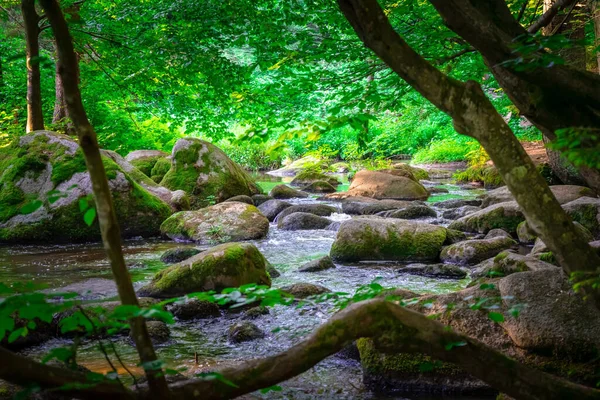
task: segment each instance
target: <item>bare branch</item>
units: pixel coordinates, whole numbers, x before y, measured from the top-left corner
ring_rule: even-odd
[[[552,4],[552,5],[540,18],[526,30],[531,34],[535,33],[549,24],[550,24],[554,17],[562,10],[572,5],[576,4],[578,0],[558,0]]]

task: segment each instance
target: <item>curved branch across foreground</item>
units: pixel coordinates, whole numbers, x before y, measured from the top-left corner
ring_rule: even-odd
[[[358,338],[369,337],[387,350],[425,353],[436,359],[453,363],[502,392],[519,399],[534,400],[557,400],[569,398],[583,400],[600,399],[600,391],[576,384],[521,364],[477,340],[452,331],[446,326],[419,313],[382,299],[375,299],[352,305],[335,315],[306,339],[284,352],[271,357],[250,361],[235,367],[219,371],[225,378],[238,386],[233,387],[216,380],[191,380],[176,383],[170,387],[172,399],[201,399],[206,400],[229,399],[287,380],[309,369],[325,358],[336,353]],[[6,366],[0,367],[0,378],[17,383],[22,383],[30,379],[45,388],[58,386],[69,380],[81,382],[85,375],[74,371],[57,369],[28,360],[30,367],[21,372],[17,382],[14,369],[7,366],[23,362],[21,357],[0,348],[0,357]],[[98,398],[109,395],[116,399],[131,399],[132,393],[118,392],[121,388],[117,385],[105,385],[64,392],[82,398]],[[138,399],[153,399],[152,394],[147,391],[136,394]],[[446,349],[446,344],[464,342],[463,346]]]

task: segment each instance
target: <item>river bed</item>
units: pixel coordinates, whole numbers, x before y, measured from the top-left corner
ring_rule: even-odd
[[[263,315],[253,321],[267,334],[266,338],[233,345],[227,341],[227,328],[241,318],[239,313],[227,313],[220,318],[179,323],[171,326],[171,341],[157,346],[158,355],[171,369],[186,368],[185,375],[189,375],[207,368],[278,353],[293,345],[330,317],[332,312],[332,304],[306,305],[302,308],[275,306],[268,315]],[[398,287],[420,293],[444,293],[458,290],[466,286],[468,279],[459,280],[437,279],[398,273],[398,264],[375,263],[351,265],[338,265],[337,268],[315,273],[301,273],[297,271],[302,264],[328,254],[336,235],[334,230],[281,231],[272,223],[268,237],[253,242],[270,262],[281,272],[281,276],[273,280],[274,288],[301,281],[322,285],[336,292],[354,292],[359,286],[376,280],[385,287]],[[4,283],[30,281],[48,286],[49,291],[77,291],[86,299],[110,299],[116,297],[116,290],[101,243],[58,246],[20,246],[0,247],[0,280]],[[333,356],[302,375],[282,384],[282,392],[254,393],[244,398],[335,399],[384,399],[401,398],[380,395],[364,390],[359,361]],[[124,253],[136,288],[143,286],[154,274],[166,266],[160,260],[160,255],[166,250],[183,244],[159,239],[143,240],[127,240],[124,245]],[[94,341],[82,345],[77,361],[96,372],[108,372],[108,367]],[[467,190],[440,180],[437,186],[448,189],[449,193],[434,194],[428,201],[434,208],[437,201],[453,198],[472,198],[482,193],[483,189]],[[128,337],[118,337],[113,341],[122,359],[131,369],[136,370],[137,354]],[[68,345],[68,340],[56,339],[39,346],[27,349],[24,353],[38,358],[53,347]],[[259,184],[267,192],[275,185],[288,179],[259,176]],[[351,217],[340,212],[329,217],[335,221],[342,221]],[[291,202],[321,202],[312,197],[308,199],[296,199]],[[426,221],[446,225],[449,221],[432,218]],[[337,189],[344,190],[348,187],[346,181]],[[335,202],[327,204],[339,207]]]

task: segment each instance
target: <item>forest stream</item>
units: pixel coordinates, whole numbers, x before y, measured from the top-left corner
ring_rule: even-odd
[[[220,318],[181,322],[171,325],[171,340],[157,346],[159,357],[173,369],[186,368],[185,374],[192,374],[215,366],[278,353],[288,348],[330,317],[332,304],[295,306],[277,306],[252,321],[268,334],[265,338],[231,345],[227,339],[227,328],[244,317],[242,312],[227,312]],[[336,292],[352,293],[360,286],[376,280],[385,287],[397,287],[420,293],[445,293],[459,290],[467,285],[468,279],[457,280],[426,277],[399,273],[397,268],[402,264],[373,262],[351,265],[339,265],[334,269],[309,273],[298,272],[298,268],[307,262],[328,254],[336,235],[336,230],[309,230],[287,231],[278,229],[276,224],[271,223],[268,237],[253,242],[282,275],[273,280],[273,288],[300,282],[322,285]],[[116,288],[111,278],[111,272],[101,243],[42,246],[15,245],[0,247],[0,275],[5,283],[27,280],[39,284],[47,285],[49,291],[75,291],[88,300],[112,299],[116,297]],[[371,399],[400,398],[374,394],[362,387],[360,363],[349,354],[328,358],[309,371],[283,384],[281,392],[259,393],[248,395],[244,398],[326,398]],[[160,260],[161,254],[170,248],[196,245],[158,239],[146,240],[125,240],[124,253],[136,288],[143,286],[158,271],[166,266]],[[448,193],[436,193],[429,198],[428,203],[438,213],[438,217],[421,220],[446,226],[450,221],[442,219],[440,210],[435,207],[436,202],[456,198],[470,199],[485,193],[484,189],[463,188],[443,180],[436,180],[436,187],[448,189]],[[97,349],[97,342],[91,341],[80,347],[78,362],[96,372],[108,372],[108,365]],[[129,337],[116,337],[114,344],[123,361],[135,371],[137,354]],[[68,344],[68,339],[54,339],[40,346],[26,349],[23,353],[38,358],[52,348]],[[291,178],[258,174],[254,177],[266,193],[278,183],[287,183]],[[291,203],[323,203],[339,208],[339,203],[319,200],[315,195],[308,198],[290,200]],[[341,210],[328,218],[335,222],[350,219]],[[343,183],[338,187],[338,191],[348,190],[347,176],[339,175]]]

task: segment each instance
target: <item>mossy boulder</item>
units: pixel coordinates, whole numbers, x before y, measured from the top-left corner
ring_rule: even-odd
[[[349,197],[342,200],[342,211],[347,214],[354,215],[373,215],[383,211],[393,210],[407,207],[413,204],[409,201],[397,200],[379,200],[367,197],[362,197]]]
[[[429,194],[423,185],[409,178],[376,171],[364,170],[357,172],[347,192],[347,196],[361,196],[379,199],[414,200],[426,200],[429,196]]]
[[[396,176],[405,177],[410,179],[414,181],[418,181],[418,180],[413,174],[411,170],[407,168],[403,168],[397,169],[392,168],[390,169],[384,169],[378,170],[376,171],[381,172],[389,174]]]
[[[269,200],[259,205],[258,208],[269,221],[273,221],[277,216],[280,213],[285,209],[292,206],[292,204],[281,200],[273,199],[274,200]]]
[[[336,268],[335,265],[329,256],[325,256],[318,259],[309,262],[301,266],[298,270],[300,272],[317,272],[326,270]]]
[[[290,183],[291,185],[298,186],[306,186],[319,181],[326,182],[333,186],[336,186],[340,184],[337,178],[327,175],[317,170],[313,169],[307,169],[299,172]]]
[[[251,197],[255,206],[258,206],[262,204],[267,201],[274,199],[274,198],[268,195],[262,194],[256,194],[252,196]]]
[[[508,234],[505,235],[497,236],[493,237],[487,236],[483,239],[475,239],[462,241],[446,247],[441,252],[440,257],[443,262],[462,265],[473,265],[496,255],[502,251],[511,248],[517,244]]]
[[[304,198],[308,197],[308,193],[298,190],[294,189],[284,184],[274,186],[269,193],[269,197],[270,196],[275,199],[283,199],[300,198]]]
[[[90,227],[85,223],[80,208],[80,201],[93,205],[91,200],[92,187],[83,154],[77,142],[68,136],[48,131],[36,131],[14,140],[0,152],[0,242],[34,242],[53,243],[95,241],[101,239],[97,219]],[[125,170],[110,157],[103,153],[102,159],[105,167],[123,237],[154,236],[158,234],[160,225],[172,212],[170,206],[139,183],[133,175],[146,176],[132,166],[132,174]],[[32,204],[40,206],[28,214],[21,213]]]
[[[162,180],[160,184],[172,190],[184,190],[190,197],[190,202],[193,209],[199,208],[210,204],[211,199],[217,202],[221,202],[231,197],[239,195],[251,195],[261,193],[261,189],[255,184],[250,176],[221,150],[212,144],[196,138],[184,138],[177,141],[172,151],[171,162],[171,167]]]
[[[492,205],[481,210],[467,215],[458,219],[450,224],[448,228],[469,232],[486,233],[493,229],[501,229],[511,234],[515,234],[518,225],[526,219],[515,201],[509,201]]]
[[[449,209],[453,209],[466,206],[472,206],[479,207],[482,203],[482,199],[450,199],[445,201],[435,202],[435,206],[439,208]]]
[[[593,197],[582,197],[563,205],[563,209],[569,214],[573,220],[578,222],[586,228],[593,234],[595,238],[600,238],[600,199]]]
[[[265,258],[255,246],[249,243],[228,243],[213,247],[191,258],[160,271],[156,274],[150,283],[139,291],[139,295],[158,298],[166,298],[185,295],[190,293],[214,290],[219,292],[228,287],[237,287],[247,284],[253,283],[270,286],[271,281],[266,270],[267,262]]]
[[[349,163],[345,162],[338,162],[329,166],[329,171],[333,172],[334,173],[346,173],[350,171],[351,167]]]
[[[131,152],[125,157],[126,161],[127,161],[137,168],[148,177],[152,177],[152,170],[159,159],[164,159],[170,155],[168,153],[157,150],[136,150]]]
[[[391,261],[438,261],[441,249],[447,238],[447,231],[444,227],[411,221],[396,219],[389,219],[366,217],[343,221],[331,249],[330,256],[334,261],[343,262],[374,261],[380,260]]]
[[[163,180],[164,177],[171,168],[171,156],[167,156],[169,157],[164,157],[157,160],[152,169],[149,176],[154,182],[159,183]]]
[[[438,278],[459,279],[464,279],[467,275],[467,271],[464,269],[456,265],[435,263],[437,264],[410,264],[403,267],[397,271],[401,274],[408,274]]]
[[[335,187],[331,184],[329,182],[318,180],[320,181],[315,181],[304,187],[302,190],[306,192],[315,193],[332,193],[336,191],[336,187]]]
[[[475,279],[482,278],[494,278],[507,276],[514,273],[528,271],[536,271],[546,269],[551,269],[556,268],[555,266],[529,255],[522,255],[510,250],[499,253],[495,257],[485,260],[474,268],[471,274],[471,278]]]
[[[146,324],[147,328],[151,341],[155,344],[161,344],[169,341],[171,333],[169,328],[165,322],[159,321],[147,321]]]
[[[212,244],[265,238],[269,229],[269,220],[254,206],[239,202],[225,202],[193,211],[185,211],[174,214],[162,223],[160,228],[162,235],[178,241],[191,241],[202,244]]]
[[[304,212],[296,212],[288,215],[283,218],[279,218],[277,225],[279,229],[286,230],[308,230],[325,229],[332,223],[329,219],[313,214]]]

